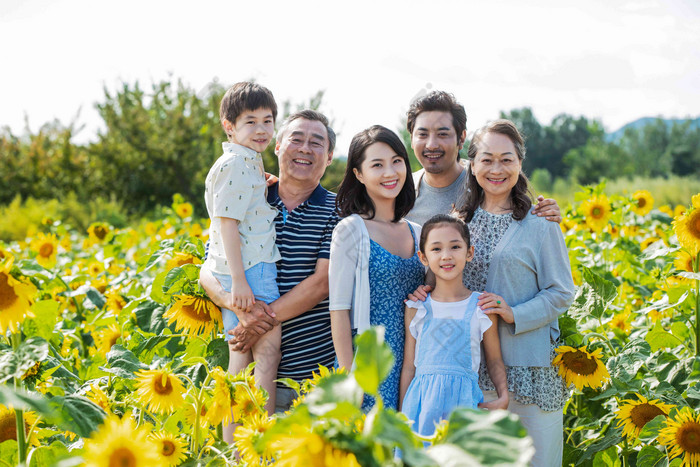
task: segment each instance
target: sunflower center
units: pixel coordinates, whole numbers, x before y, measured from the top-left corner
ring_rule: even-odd
[[[53,253],[54,252],[54,248],[52,244],[50,243],[45,243],[40,246],[39,251],[39,255],[42,257],[46,258],[50,257]]]
[[[181,309],[185,315],[194,320],[204,322],[209,322],[211,319],[210,315],[207,313],[198,309],[199,307],[196,306],[198,302],[195,302],[191,304],[183,305]]]
[[[109,467],[134,467],[137,465],[136,458],[130,449],[121,447],[114,450],[111,454],[109,458]]]
[[[158,394],[163,395],[168,395],[172,393],[173,387],[169,377],[165,377],[165,386],[163,383],[162,378],[156,378],[155,380],[154,389]]]
[[[597,368],[597,364],[594,358],[589,358],[586,353],[578,350],[574,352],[568,352],[562,355],[562,360],[566,368],[580,375],[590,375],[594,374]]]
[[[602,218],[603,216],[603,210],[600,206],[596,206],[592,208],[591,213],[593,218],[598,219]]]
[[[653,419],[659,415],[665,415],[665,413],[659,408],[653,405],[647,403],[643,403],[634,407],[630,413],[630,418],[633,423],[640,429],[646,425],[646,423]]]
[[[170,456],[174,453],[176,449],[175,445],[172,441],[168,440],[163,440],[162,443],[162,455],[165,456]]]
[[[694,453],[700,453],[700,424],[693,421],[684,423],[678,430],[676,434],[676,440],[678,444],[685,452]]]
[[[689,224],[688,222],[690,232],[695,239],[700,239],[700,210],[696,210],[691,218]]]
[[[102,240],[106,237],[107,233],[107,229],[105,227],[101,226],[96,226],[93,231],[95,235],[98,239]]]
[[[117,341],[121,336],[121,334],[117,333],[115,333],[110,337],[109,342],[110,350],[111,348],[111,347],[115,345]]]
[[[9,309],[16,301],[18,297],[13,288],[8,282],[8,277],[6,273],[2,272],[0,274],[0,310]]]
[[[16,432],[15,411],[8,411],[0,419],[0,443],[11,439],[16,441]]]

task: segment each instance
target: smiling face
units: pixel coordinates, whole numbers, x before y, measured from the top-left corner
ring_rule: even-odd
[[[463,271],[466,263],[472,260],[474,252],[474,246],[468,246],[465,240],[455,224],[442,224],[430,230],[427,236],[423,249],[424,251],[419,252],[419,258],[424,265],[428,266],[435,276],[445,281],[457,279],[461,281]]]
[[[522,166],[522,161],[518,157],[515,146],[509,137],[499,133],[488,132],[483,136],[478,146],[478,150],[472,162],[472,172],[477,182],[484,191],[484,199],[487,203],[505,200],[509,198],[512,188],[516,185]]]
[[[457,135],[454,127],[451,113],[443,111],[424,111],[417,116],[411,137],[411,145],[418,160],[427,172],[438,174],[452,169],[459,156],[459,151],[463,144],[465,135]]]
[[[396,153],[387,143],[377,142],[372,144],[365,149],[364,156],[359,169],[352,169],[358,181],[364,185],[368,195],[375,203],[381,199],[395,199],[399,194],[405,182],[407,172],[405,159]]]
[[[224,120],[223,124],[231,142],[238,144],[258,152],[263,152],[271,140],[274,132],[274,119],[273,112],[267,108],[260,108],[254,111],[246,110],[237,117],[234,123]]]
[[[297,118],[290,123],[282,134],[278,135],[275,152],[279,159],[280,179],[293,179],[300,182],[316,185],[320,182],[326,168],[332,162],[332,155],[329,151],[329,145],[327,132],[323,122]]]

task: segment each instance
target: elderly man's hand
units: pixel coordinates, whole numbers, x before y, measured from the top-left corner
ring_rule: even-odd
[[[270,330],[279,323],[271,309],[265,302],[257,300],[249,313],[237,313],[239,320],[239,325],[228,333],[234,337],[229,342],[231,349],[237,351],[244,352],[249,350],[257,341],[260,336]]]
[[[561,212],[556,200],[549,198],[545,198],[540,195],[537,199],[537,203],[534,207],[531,212],[536,215],[540,217],[545,217],[547,220],[559,223],[562,221]]]

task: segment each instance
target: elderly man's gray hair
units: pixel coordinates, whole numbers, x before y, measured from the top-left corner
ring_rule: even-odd
[[[329,153],[334,151],[336,140],[336,135],[332,128],[330,127],[328,118],[320,112],[310,109],[306,109],[292,114],[287,117],[281,125],[278,131],[277,139],[281,139],[289,126],[293,121],[301,118],[312,121],[320,121],[325,127],[327,132],[329,145]]]

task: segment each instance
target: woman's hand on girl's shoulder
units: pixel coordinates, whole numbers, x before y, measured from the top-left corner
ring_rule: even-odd
[[[561,223],[562,220],[560,208],[556,200],[549,198],[545,198],[541,195],[537,197],[537,204],[535,204],[531,212],[532,214],[540,217],[544,217],[548,220],[554,222]]]
[[[429,285],[419,285],[417,289],[412,293],[408,294],[408,300],[415,301],[419,301],[424,302],[427,298],[429,292],[433,290],[433,287]]]
[[[477,306],[487,315],[497,314],[505,322],[509,324],[514,324],[514,315],[512,309],[501,296],[488,292],[484,292],[480,294],[477,304]]]

